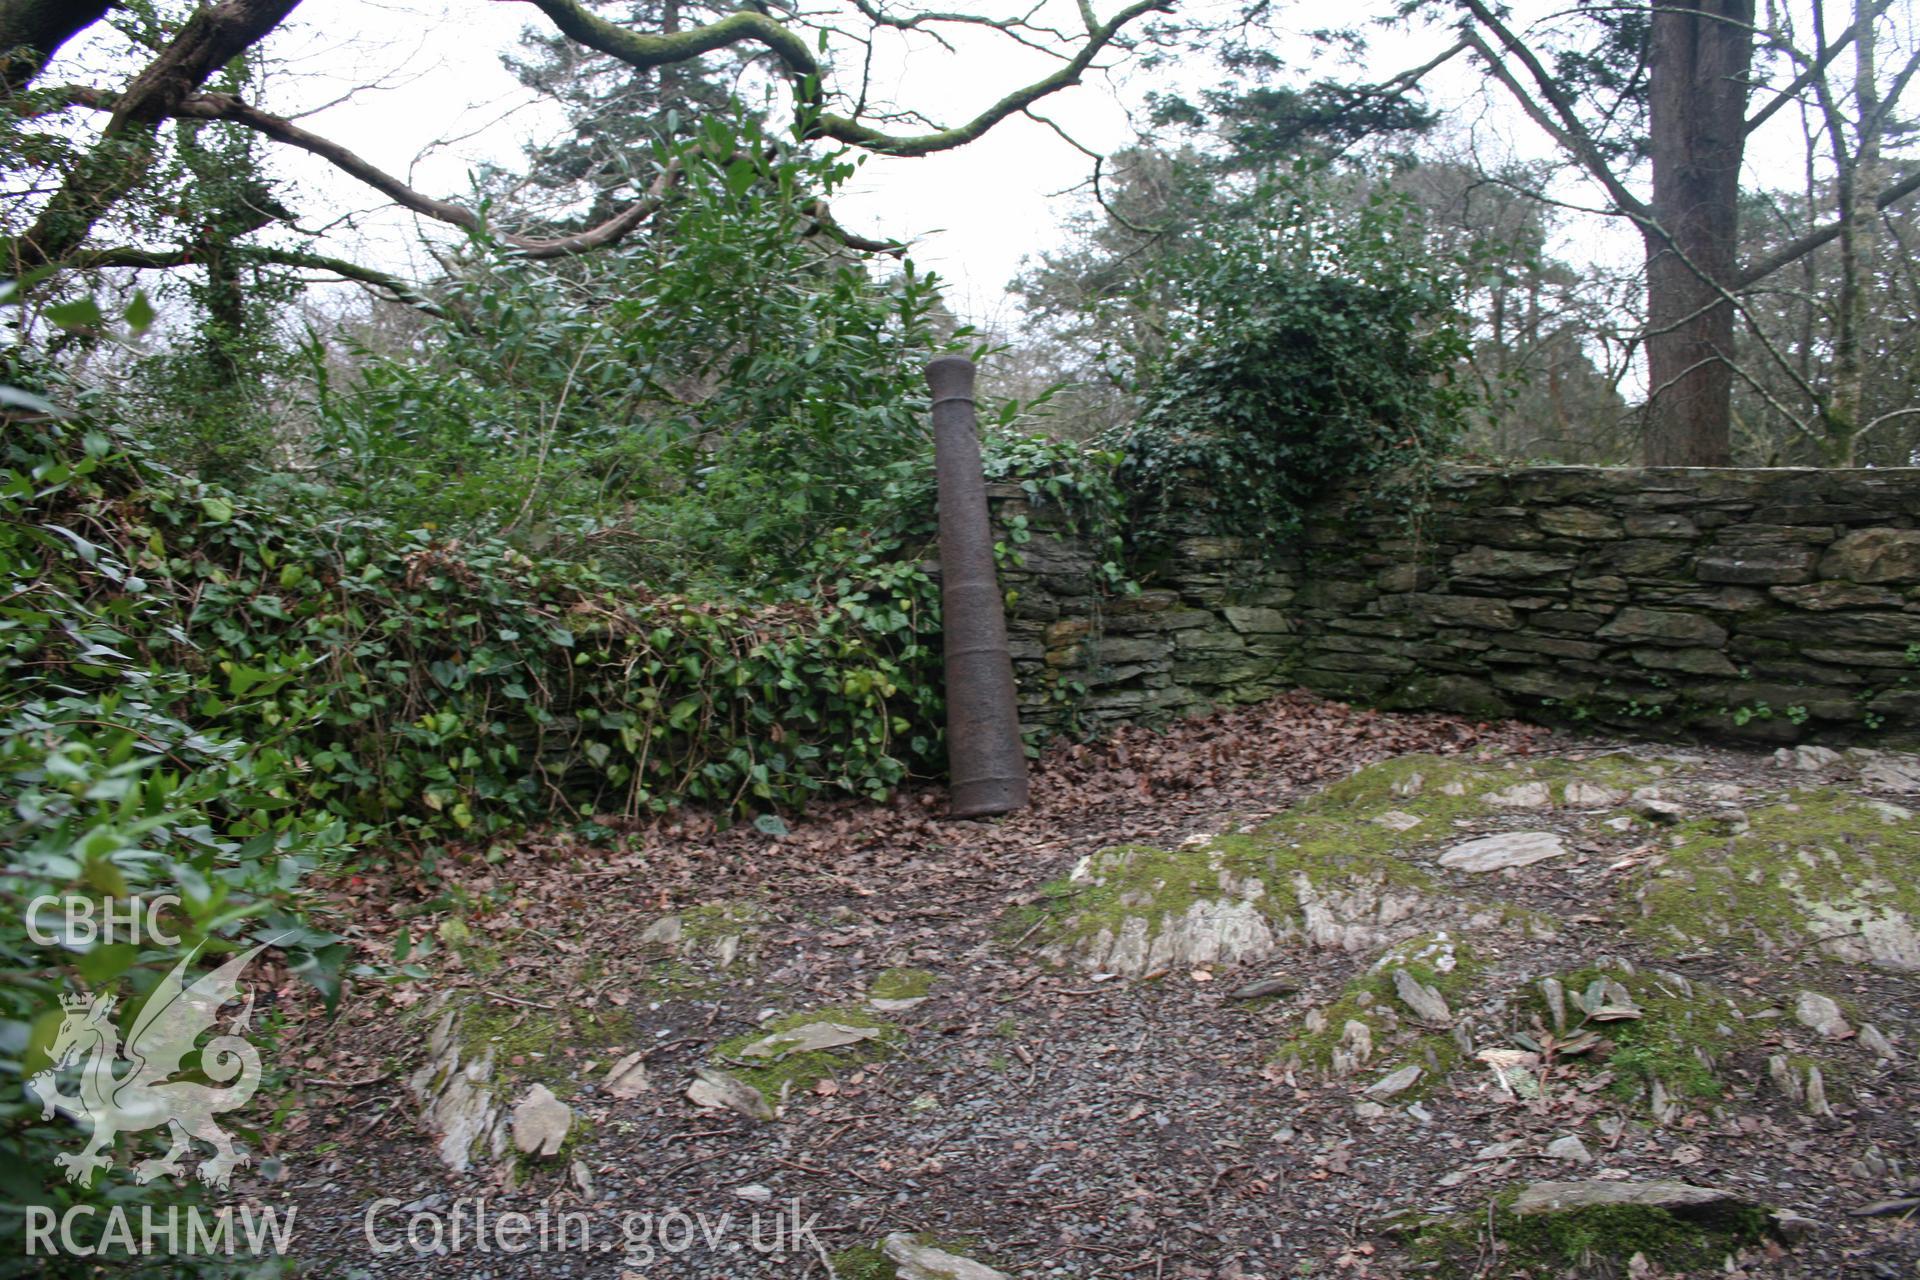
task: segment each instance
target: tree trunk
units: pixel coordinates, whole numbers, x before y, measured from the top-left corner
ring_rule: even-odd
[[[57,51],[78,33],[103,18],[113,6],[110,0],[0,0],[0,94],[9,95],[25,90]]]
[[[1878,89],[1875,82],[1876,44],[1871,0],[1855,0],[1855,108],[1859,114],[1857,155],[1847,157],[1844,125],[1837,108],[1824,97],[1839,173],[1838,187],[1841,199],[1840,275],[1832,389],[1824,413],[1826,466],[1855,466],[1859,431],[1864,426],[1866,369],[1863,351],[1876,270],[1880,213],[1876,202],[1882,184]]]
[[[1647,254],[1649,399],[1643,455],[1649,465],[1717,466],[1731,463],[1730,431],[1735,313],[1722,288],[1733,280],[1737,242],[1737,205],[1754,15],[1753,0],[1655,0],[1649,56],[1650,132],[1655,226],[1643,228]]]
[[[169,44],[118,94],[112,114],[95,143],[73,168],[28,230],[9,246],[11,263],[0,257],[0,268],[18,275],[40,266],[62,262],[85,242],[95,223],[146,178],[158,154],[157,127],[213,74],[264,38],[288,16],[301,0],[222,0],[196,10]]]

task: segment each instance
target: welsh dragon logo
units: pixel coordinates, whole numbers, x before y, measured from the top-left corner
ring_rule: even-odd
[[[34,1075],[26,1086],[41,1101],[43,1118],[51,1119],[57,1109],[92,1129],[84,1150],[55,1157],[69,1181],[88,1185],[97,1170],[112,1164],[111,1148],[118,1135],[166,1126],[172,1143],[165,1155],[140,1161],[134,1171],[141,1184],[161,1175],[178,1176],[195,1138],[212,1146],[215,1154],[199,1163],[196,1176],[207,1185],[225,1190],[233,1170],[251,1160],[214,1121],[215,1114],[242,1107],[255,1092],[262,1072],[258,1052],[243,1036],[250,1028],[253,997],[199,1053],[200,1072],[215,1084],[171,1080],[204,1032],[215,1027],[220,1006],[240,995],[238,977],[246,965],[275,939],[249,950],[187,985],[184,975],[198,948],[182,959],[131,1020],[124,1048],[112,1017],[118,1002],[114,996],[99,993],[62,998],[65,1016],[50,1051],[51,1067]],[[60,1094],[55,1073],[79,1064],[79,1094]],[[116,1075],[123,1061],[130,1069]]]

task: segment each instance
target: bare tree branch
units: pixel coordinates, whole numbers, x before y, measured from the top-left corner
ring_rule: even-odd
[[[758,13],[739,12],[712,24],[667,36],[635,33],[594,15],[574,0],[527,0],[549,17],[564,35],[640,70],[681,61],[736,44],[755,42],[765,45],[785,65],[803,109],[819,105],[821,68],[811,49],[797,33]],[[846,116],[822,112],[813,123],[814,134],[882,154],[909,157],[955,148],[977,139],[1001,121],[1045,97],[1078,83],[1084,73],[1127,25],[1149,12],[1169,10],[1174,0],[1137,0],[1104,23],[1098,23],[1088,5],[1081,6],[1090,29],[1071,57],[1053,73],[1008,94],[969,121],[955,127],[919,135],[891,135]]]
[[[225,251],[242,260],[321,271],[377,289],[393,300],[439,318],[450,315],[442,306],[423,295],[401,278],[336,257],[265,246],[231,245]],[[100,269],[169,270],[199,265],[199,258],[194,249],[148,250],[127,246],[85,251],[72,261],[73,268],[84,270]]]
[[[1073,57],[1053,73],[1010,93],[970,120],[958,126],[926,134],[903,136],[889,135],[846,117],[829,114],[821,116],[817,130],[824,136],[882,154],[905,157],[919,156],[958,147],[977,139],[1006,118],[1059,91],[1077,84],[1084,73],[1127,25],[1149,12],[1170,10],[1173,0],[1137,0],[1103,24],[1095,23]]]
[[[1736,289],[1744,289],[1839,237],[1844,223],[1836,220],[1800,237],[1740,271],[1731,284]],[[1920,190],[1920,169],[1883,188],[1874,200],[1876,209],[1882,211]]]
[[[1810,87],[1822,81],[1828,66],[1855,38],[1858,32],[1857,26],[1850,26],[1844,34],[1809,63],[1797,78],[1778,93],[1762,108],[1747,119],[1744,126],[1746,132],[1750,134],[1759,128],[1774,114]],[[1876,7],[1876,15],[1890,6],[1892,0],[1884,0]]]
[[[82,30],[101,20],[114,5],[114,0],[0,0],[0,94],[11,96],[27,88],[58,50]]]
[[[227,94],[200,94],[181,104],[175,113],[183,117],[226,120],[248,127],[271,139],[312,153],[376,190],[406,209],[472,232],[482,227],[480,216],[467,207],[423,194],[345,147]],[[594,227],[555,239],[503,234],[502,241],[526,257],[537,260],[570,256],[617,243],[656,213],[681,172],[676,161],[663,168],[646,195]]]
[[[156,59],[146,67],[118,97],[103,133],[25,234],[8,247],[14,274],[64,259],[84,242],[96,222],[148,174],[158,150],[158,124],[169,116],[214,73],[270,33],[296,7],[300,0],[226,0],[197,11]]]
[[[133,265],[137,250],[110,250],[111,261],[83,251],[94,226],[115,204],[146,180],[159,154],[158,124],[169,118],[227,121],[317,156],[407,210],[469,232],[483,229],[475,209],[426,194],[338,143],[230,94],[200,91],[208,77],[263,38],[291,13],[300,0],[220,0],[198,10],[123,93],[71,85],[27,106],[34,115],[82,106],[110,113],[102,133],[20,238],[0,243],[15,274],[46,264]],[[988,27],[1039,49],[1041,36],[1059,42],[1057,70],[1008,94],[960,126],[896,136],[859,119],[821,112],[823,70],[800,19],[789,23],[764,11],[743,10],[695,28],[654,34],[633,31],[599,17],[577,0],[530,0],[567,38],[638,70],[671,66],[721,49],[759,45],[783,67],[811,135],[895,156],[917,156],[964,145],[1040,99],[1076,83],[1130,23],[1147,13],[1169,8],[1174,0],[1135,0],[1103,24],[1086,0],[1077,0],[1088,32],[1078,37],[1033,22],[1038,7],[1017,18],[1001,19],[948,11],[901,15],[883,7],[886,0],[850,0],[875,26],[920,30],[946,23]],[[682,175],[678,160],[662,168],[648,191],[608,219],[574,234],[551,238],[506,234],[502,241],[527,259],[559,258],[614,244],[654,216]],[[865,251],[898,253],[901,245],[854,235],[838,225],[823,203],[815,202],[805,209],[814,231]],[[0,0],[0,33],[11,12],[24,12],[43,0]]]
[[[1553,137],[1604,189],[1622,212],[1644,223],[1652,223],[1652,214],[1646,203],[1629,190],[1606,162],[1601,149],[1581,121],[1574,106],[1532,50],[1480,0],[1464,0],[1476,20],[1495,34],[1504,49],[1529,72],[1540,97],[1528,92],[1502,60],[1477,33],[1470,33],[1464,38],[1518,102],[1524,112]]]

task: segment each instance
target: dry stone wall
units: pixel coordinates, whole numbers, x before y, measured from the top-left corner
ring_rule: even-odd
[[[1373,510],[1350,496],[1322,504],[1296,543],[1281,549],[1194,531],[1154,564],[1126,566],[1144,585],[1137,595],[1099,591],[1096,551],[1016,484],[989,488],[1011,554],[1002,568],[1024,720],[1032,728],[1069,729],[1177,714],[1299,686],[1371,704],[1780,741],[1910,742],[1920,738],[1920,470],[1538,468],[1455,468],[1440,474],[1425,512]]]

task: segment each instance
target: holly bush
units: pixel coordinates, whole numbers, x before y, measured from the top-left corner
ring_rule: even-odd
[[[1184,531],[1205,529],[1281,543],[1299,530],[1306,506],[1331,487],[1416,471],[1445,451],[1462,426],[1466,400],[1449,376],[1467,349],[1456,304],[1460,275],[1452,261],[1432,251],[1411,202],[1383,191],[1345,202],[1302,171],[1246,203],[1248,216],[1214,225],[1198,246],[1171,260],[1166,269],[1173,298],[1167,356],[1150,371],[1139,419],[1121,432],[1118,484],[1131,498],[1130,534],[1136,545],[1149,545]]]

